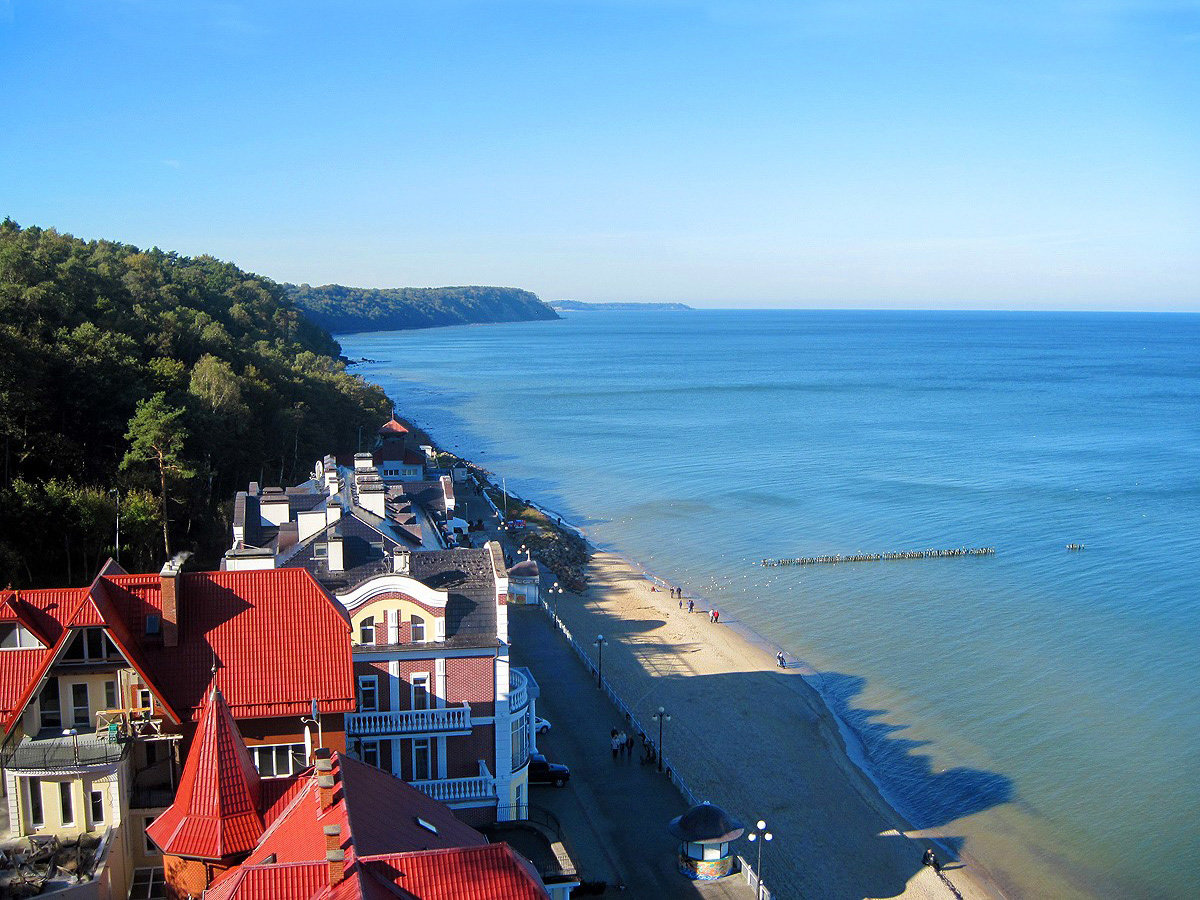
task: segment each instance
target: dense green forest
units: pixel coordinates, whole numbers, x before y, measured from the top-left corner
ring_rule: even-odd
[[[333,333],[410,329],[453,325],[557,319],[558,314],[531,292],[515,288],[473,287],[364,289],[334,285],[314,287],[306,285],[284,285],[289,296],[311,321]]]
[[[50,586],[86,583],[114,548],[119,497],[122,564],[132,571],[158,570],[168,553],[193,550],[200,565],[213,566],[229,542],[228,512],[233,494],[252,480],[273,484],[300,482],[321,455],[354,448],[361,426],[372,432],[391,407],[382,390],[345,371],[336,341],[300,313],[280,285],[205,255],[195,258],[108,241],[90,241],[5,220],[0,230],[0,586]]]

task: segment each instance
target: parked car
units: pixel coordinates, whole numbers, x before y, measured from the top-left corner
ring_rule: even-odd
[[[532,754],[529,763],[529,784],[551,784],[557,787],[563,787],[570,778],[570,770],[566,765],[548,762],[543,754]]]
[[[535,717],[534,724],[535,730],[537,734],[545,734],[551,729],[552,725],[548,720],[540,717]]]

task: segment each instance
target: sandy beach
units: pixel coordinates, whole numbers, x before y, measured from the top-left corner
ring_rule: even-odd
[[[700,598],[693,613],[636,567],[617,555],[600,551],[591,559],[588,590],[582,595],[563,595],[557,611],[577,641],[594,654],[592,642],[599,633],[607,638],[603,659],[603,676],[643,724],[662,706],[671,716],[662,738],[666,757],[698,799],[715,802],[748,823],[763,818],[776,837],[766,848],[763,867],[766,883],[778,897],[830,900],[901,897],[910,898],[997,898],[1003,895],[971,861],[947,862],[942,878],[920,863],[927,843],[919,839],[848,757],[836,722],[796,664],[782,670],[776,664],[775,649],[724,616],[714,625]]]

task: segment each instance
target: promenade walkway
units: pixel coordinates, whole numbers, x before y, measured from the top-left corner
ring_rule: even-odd
[[[754,892],[739,873],[704,885],[689,881],[675,867],[675,841],[665,829],[668,822],[688,808],[677,789],[653,766],[640,764],[640,740],[632,758],[613,763],[609,740],[610,728],[626,729],[627,725],[566,641],[552,628],[548,615],[533,607],[512,606],[509,613],[513,663],[530,668],[542,688],[536,709],[554,725],[549,733],[537,737],[538,748],[552,761],[568,764],[573,774],[566,788],[531,787],[530,803],[550,809],[561,822],[584,881],[609,881],[607,896],[653,900],[705,898],[709,900],[753,900]],[[621,882],[627,887],[623,892],[612,887]]]

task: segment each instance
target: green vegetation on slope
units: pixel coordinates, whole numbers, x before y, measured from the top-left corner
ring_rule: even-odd
[[[335,340],[297,311],[280,285],[208,256],[193,258],[107,241],[87,241],[6,220],[0,226],[0,558],[0,586],[76,584],[92,576],[114,546],[116,496],[120,495],[122,563],[133,571],[159,567],[167,550],[195,550],[201,564],[214,565],[229,540],[227,508],[234,492],[252,481],[289,484],[304,479],[314,460],[329,452],[354,448],[360,427],[371,433],[390,408],[383,390],[345,372]]]
[[[313,322],[332,333],[413,329],[452,325],[492,323],[557,319],[558,314],[529,291],[512,288],[470,286],[466,287],[369,289],[330,285],[315,287],[304,285],[284,285],[292,301]]]

